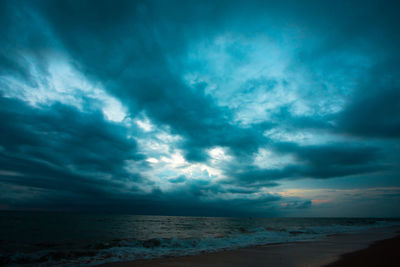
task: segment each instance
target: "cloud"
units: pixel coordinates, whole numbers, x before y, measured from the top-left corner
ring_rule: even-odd
[[[273,165],[264,167],[255,165],[248,162],[238,162],[234,161],[230,167],[226,170],[226,176],[241,184],[265,186],[274,186],[276,181],[284,179],[298,179],[305,178],[324,179],[357,175],[379,172],[390,170],[391,166],[385,166],[385,160],[381,154],[379,148],[371,146],[337,143],[326,145],[301,145],[285,142],[287,143],[275,143],[271,148],[279,155],[274,157],[282,158],[282,155],[290,155],[295,159],[288,162],[280,168]],[[267,162],[274,161],[274,158],[269,159],[270,154],[263,159]]]
[[[81,204],[91,207],[118,207],[142,213],[172,212],[180,208],[183,212],[205,214],[246,214],[246,207],[251,206],[249,213],[278,214],[281,199],[272,193],[289,181],[324,180],[342,177],[346,179],[389,173],[392,178],[399,174],[398,140],[400,129],[398,50],[400,44],[396,1],[351,1],[345,4],[313,1],[306,4],[295,1],[192,1],[186,4],[179,1],[158,2],[150,1],[61,1],[13,2],[3,0],[0,4],[0,123],[0,181],[8,190],[5,205],[27,205],[28,200],[37,199],[37,205],[77,207]],[[281,200],[293,209],[311,209],[311,199]]]
[[[286,209],[307,209],[311,207],[311,206],[314,202],[308,200],[306,201],[299,201],[283,202],[282,201],[281,206],[285,208]]]
[[[59,104],[37,108],[33,108],[21,101],[0,97],[1,142],[0,167],[3,171],[1,181],[8,183],[48,190],[81,194],[105,194],[113,189],[120,190],[118,181],[136,181],[141,179],[140,173],[129,173],[124,169],[125,161],[131,160],[140,162],[143,158],[137,151],[135,140],[126,139],[126,130],[119,125],[106,121],[101,113],[81,113],[77,109]],[[9,175],[14,172],[21,173],[21,176]]]
[[[169,182],[172,183],[182,183],[186,181],[188,179],[184,176],[183,175],[179,176],[175,178],[169,179]]]
[[[399,102],[400,96],[400,85],[398,79],[399,71],[398,67],[388,65],[391,67],[383,66],[374,71],[359,89],[353,100],[349,102],[345,110],[339,115],[338,124],[339,129],[347,134],[364,137],[375,138],[400,138],[400,118],[399,120],[400,108]]]
[[[340,209],[343,215],[348,216],[365,216],[365,214],[370,214],[377,217],[384,216],[397,216],[400,210],[397,204],[400,202],[399,191],[399,186],[391,186],[389,187],[369,187],[365,188],[361,187],[355,188],[335,188],[299,188],[287,189],[279,194],[288,199],[292,198],[303,199],[311,199],[312,205],[309,210],[311,216],[330,216],[331,212],[337,213]],[[392,205],[389,203],[394,203],[397,205]],[[376,205],[381,208],[376,209]]]

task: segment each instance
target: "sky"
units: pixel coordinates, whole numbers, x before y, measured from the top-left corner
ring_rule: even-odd
[[[37,210],[115,212],[170,215],[279,217],[283,216],[400,217],[400,208],[400,8],[399,1],[206,1],[123,1],[119,0],[77,1],[8,1],[0,0],[0,210]]]

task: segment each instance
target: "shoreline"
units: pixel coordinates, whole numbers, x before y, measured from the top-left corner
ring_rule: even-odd
[[[370,245],[368,248],[344,254],[338,260],[334,262],[324,266],[325,267],[342,267],[365,266],[383,266],[387,267],[392,266],[399,266],[398,258],[398,254],[400,251],[400,233],[396,237],[388,239],[377,241]]]
[[[96,266],[108,267],[115,266],[119,267],[164,266],[300,266],[328,266],[333,267],[342,265],[333,265],[352,253],[367,250],[372,245],[399,236],[400,226],[393,226],[388,227],[369,229],[354,233],[336,234],[328,236],[322,239],[313,241],[295,242],[261,245],[242,248],[234,250],[230,250],[177,257],[168,257],[156,259],[150,259],[121,262],[111,262],[98,265]]]

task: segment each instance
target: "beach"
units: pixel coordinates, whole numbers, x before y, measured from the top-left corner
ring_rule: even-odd
[[[395,266],[392,260],[397,256],[395,252],[400,252],[400,226],[394,226],[392,227],[378,228],[365,230],[355,233],[337,234],[328,236],[320,240],[304,242],[295,242],[255,246],[233,250],[189,256],[164,258],[160,259],[144,260],[110,263],[99,265],[104,267],[113,266],[123,267],[136,266],[332,266],[377,266],[377,262],[381,266]]]
[[[92,266],[104,264],[103,266],[319,266],[331,263],[339,259],[341,255],[366,248],[375,241],[393,238],[400,230],[400,219],[383,218],[249,218],[129,215],[123,214],[98,214],[22,212],[2,212],[0,216],[0,265],[61,266]]]
[[[0,0],[0,267],[77,267],[186,266],[190,267],[309,266],[335,267],[340,266],[400,266],[400,202],[400,0],[307,0]]]

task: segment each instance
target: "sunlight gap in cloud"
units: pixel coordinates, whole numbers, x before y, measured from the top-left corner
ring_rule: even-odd
[[[119,100],[107,93],[99,82],[91,82],[72,65],[67,58],[61,55],[53,55],[46,58],[47,63],[45,71],[33,58],[28,55],[24,55],[27,62],[29,62],[29,68],[32,81],[28,82],[6,75],[0,77],[0,82],[8,85],[5,87],[1,87],[3,93],[6,97],[17,98],[27,102],[32,106],[38,108],[42,105],[51,105],[57,102],[67,105],[73,106],[84,112],[93,107],[100,109],[104,115],[106,119],[115,122],[122,122],[127,115],[127,110]]]

